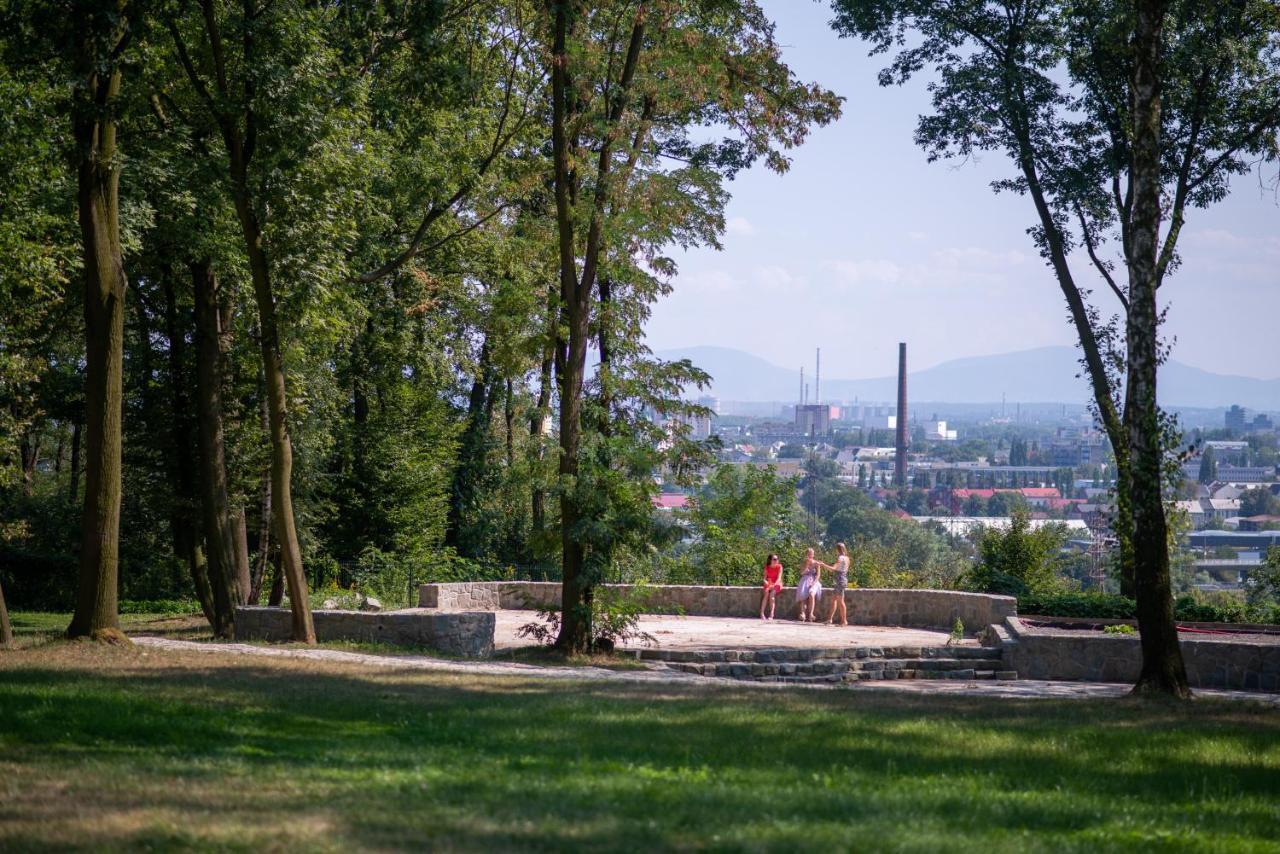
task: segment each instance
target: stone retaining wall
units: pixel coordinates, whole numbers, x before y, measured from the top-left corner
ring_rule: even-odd
[[[1033,628],[1014,617],[992,628],[991,641],[1002,647],[1005,664],[1023,679],[1114,682],[1134,682],[1141,670],[1140,640],[1136,636],[1110,635],[1095,632]],[[1189,639],[1184,636],[1180,641],[1191,687],[1280,692],[1280,643],[1263,640]]]
[[[494,651],[495,617],[491,611],[447,611],[425,612],[419,609],[401,611],[371,612],[316,610],[312,612],[317,639],[323,641],[340,641],[371,642],[410,646],[426,646],[446,653],[468,657],[489,657]],[[241,606],[236,609],[236,637],[243,640],[288,641],[292,634],[290,610],[285,608]]]
[[[1012,597],[952,591],[872,588],[846,590],[845,597],[850,622],[858,624],[908,626],[951,629],[958,617],[971,634],[1016,613],[1016,600]],[[561,587],[557,582],[505,581],[425,584],[420,587],[420,606],[443,611],[477,609],[537,609],[541,604],[559,607]],[[758,587],[671,585],[651,585],[647,609],[654,613],[682,613],[689,616],[748,617],[758,615],[761,591]],[[794,614],[795,588],[787,587],[778,595],[778,617]],[[631,590],[631,585],[601,585],[606,590]],[[831,592],[826,591],[822,601],[823,614],[829,605]]]

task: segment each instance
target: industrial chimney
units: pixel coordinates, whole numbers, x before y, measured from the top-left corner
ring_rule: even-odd
[[[906,342],[900,342],[899,348],[898,393],[896,417],[895,464],[894,483],[901,488],[906,488],[907,452],[908,445],[907,404],[907,367]]]
[[[815,368],[814,403],[820,405],[822,401],[820,391],[820,359],[821,349],[816,347]]]

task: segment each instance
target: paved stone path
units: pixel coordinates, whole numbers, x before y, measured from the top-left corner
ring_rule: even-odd
[[[851,685],[786,685],[723,679],[685,674],[657,665],[645,670],[613,670],[595,667],[556,667],[481,661],[454,661],[417,656],[390,656],[332,650],[260,646],[244,644],[195,642],[148,636],[133,637],[135,644],[157,650],[333,662],[390,670],[412,670],[459,674],[623,683],[674,684],[728,687],[750,690],[813,690],[894,691],[917,694],[941,694],[1023,699],[1083,699],[1125,696],[1131,687],[1125,684],[1039,681],[979,682],[928,680],[898,680],[855,683]],[[1200,690],[1196,696],[1260,701],[1280,708],[1280,695],[1237,691]]]
[[[947,632],[912,628],[854,625],[844,627],[779,619],[761,622],[758,618],[643,615],[640,619],[640,629],[652,635],[658,647],[664,649],[718,649],[888,647],[910,646],[921,647],[945,645],[949,636]],[[497,610],[496,614],[495,645],[499,650],[531,645],[530,641],[517,635],[520,627],[538,619],[535,611]],[[644,645],[632,642],[629,649]],[[967,645],[975,645],[976,641],[969,640]]]

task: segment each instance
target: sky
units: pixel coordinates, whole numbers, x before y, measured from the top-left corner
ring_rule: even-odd
[[[1025,232],[1035,217],[1028,198],[992,192],[989,182],[1012,172],[1004,155],[990,152],[977,161],[929,163],[912,138],[917,119],[929,106],[924,80],[882,89],[875,78],[886,57],[868,57],[865,44],[835,36],[828,4],[809,0],[764,0],[787,62],[802,80],[816,81],[846,98],[840,121],[814,131],[804,146],[791,152],[791,169],[781,177],[759,165],[731,182],[722,252],[706,247],[673,255],[679,266],[672,294],[659,302],[645,331],[654,350],[710,344],[743,349],[786,367],[812,366],[816,346],[822,346],[823,375],[845,378],[881,376],[895,371],[897,341],[908,341],[912,371],[960,357],[987,355],[1076,342],[1059,288]],[[1257,171],[1234,181],[1232,196],[1208,211],[1191,210],[1180,243],[1184,263],[1160,289],[1170,310],[1164,332],[1174,340],[1173,359],[1211,371],[1264,378],[1280,377],[1275,331],[1280,312],[1280,199]]]

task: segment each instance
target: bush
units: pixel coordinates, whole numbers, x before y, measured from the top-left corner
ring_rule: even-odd
[[[1061,587],[1056,571],[1059,553],[1066,539],[1065,527],[1047,524],[1032,531],[1027,513],[1015,509],[1008,529],[984,528],[977,542],[978,562],[969,573],[968,582],[975,589],[982,592],[1020,596],[1028,594],[1044,594]]]
[[[1047,616],[1107,619],[1136,619],[1136,604],[1133,599],[1119,595],[1098,593],[1061,593],[1048,595],[1024,595],[1018,597],[1018,610],[1020,614]],[[1176,621],[1187,622],[1256,623],[1274,624],[1280,622],[1280,605],[1252,606],[1226,595],[1198,594],[1177,597],[1174,602],[1174,614]]]
[[[1066,617],[1116,619],[1133,619],[1136,615],[1136,604],[1133,599],[1119,595],[1099,593],[1057,593],[1044,595],[1026,594],[1018,597],[1018,610],[1020,614]]]
[[[642,582],[626,591],[596,587],[592,604],[592,632],[591,647],[593,651],[610,652],[620,643],[637,640],[649,646],[657,640],[639,629],[639,622],[652,593]],[[541,622],[532,622],[520,627],[519,635],[546,645],[553,644],[559,633],[561,618],[561,609],[547,607],[537,611]]]
[[[198,615],[202,613],[200,604],[194,600],[162,599],[164,600],[122,600],[119,604],[119,614],[154,614],[182,616],[189,615]]]

